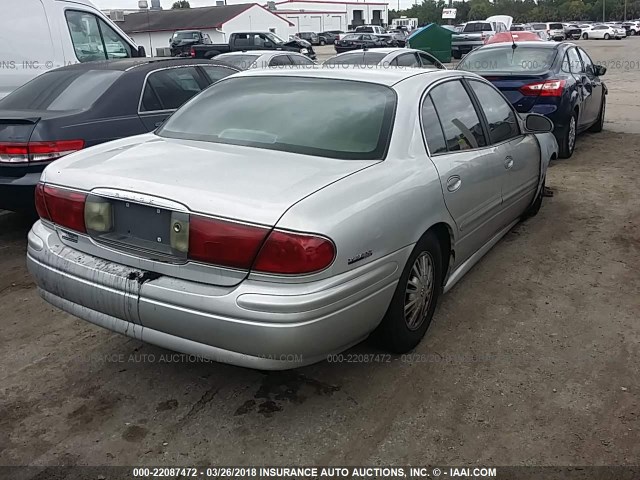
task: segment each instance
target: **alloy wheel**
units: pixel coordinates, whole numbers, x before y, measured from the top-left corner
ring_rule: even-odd
[[[425,320],[434,295],[434,268],[432,256],[429,252],[422,252],[415,260],[409,275],[405,291],[404,317],[407,328],[412,331],[418,330]]]

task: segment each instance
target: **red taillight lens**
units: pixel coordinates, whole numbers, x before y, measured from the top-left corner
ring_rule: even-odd
[[[63,140],[61,141],[33,142],[23,143],[0,142],[0,162],[13,163],[47,161],[54,160],[84,148],[84,140]]]
[[[320,271],[331,265],[335,256],[335,246],[331,241],[325,238],[315,236],[279,231],[273,231],[269,236],[259,254],[254,265],[253,269],[260,272],[280,274],[305,274]]]
[[[40,194],[42,195],[44,211],[47,216],[43,217],[39,209],[38,212],[41,218],[46,218],[59,225],[81,233],[86,233],[84,213],[86,194],[58,188],[48,185],[44,185]],[[37,187],[36,192],[36,208],[38,208],[38,197],[39,195]]]
[[[519,90],[524,96],[537,96],[558,97],[562,95],[566,81],[564,80],[549,80],[542,82],[537,82],[522,86]]]
[[[192,58],[196,58],[196,53],[195,48],[192,47],[190,51],[190,54]]]
[[[193,260],[241,269],[249,269],[269,230],[265,228],[247,225],[192,215],[190,219],[189,238],[189,250],[188,257]]]
[[[35,205],[38,216],[43,219],[47,220],[51,220],[48,212],[46,206],[44,190],[44,185],[41,183],[37,183],[35,190]]]

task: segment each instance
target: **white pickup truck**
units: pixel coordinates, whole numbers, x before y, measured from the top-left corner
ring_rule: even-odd
[[[487,18],[485,21],[471,21],[464,24],[461,32],[452,35],[452,56],[456,59],[460,59],[472,50],[481,46],[492,36],[503,31],[508,31],[513,20],[511,16],[498,15]]]

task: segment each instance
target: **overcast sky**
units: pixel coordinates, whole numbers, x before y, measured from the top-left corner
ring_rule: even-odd
[[[136,0],[91,0],[101,9],[137,9],[138,1]],[[215,5],[215,0],[189,0],[191,7],[207,6],[211,6]],[[401,8],[407,8],[414,4],[414,0],[400,0]],[[175,0],[161,0],[161,5],[166,9],[170,9],[174,1]],[[389,0],[389,7],[393,9],[397,8],[397,0]],[[266,0],[246,0],[246,3],[266,3]],[[241,3],[237,0],[236,0],[231,3]],[[148,0],[148,4],[151,4],[150,0]]]

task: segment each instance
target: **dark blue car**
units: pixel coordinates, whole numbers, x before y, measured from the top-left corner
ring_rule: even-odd
[[[597,132],[602,130],[604,121],[607,89],[600,77],[606,73],[606,68],[595,64],[583,49],[570,42],[557,43],[532,41],[517,43],[499,43],[486,45],[472,52],[464,58],[457,68],[478,73],[494,84],[514,106],[518,112],[543,114],[554,122],[554,134],[558,142],[560,158],[567,158],[572,155],[577,134],[586,130]]]

